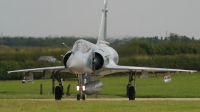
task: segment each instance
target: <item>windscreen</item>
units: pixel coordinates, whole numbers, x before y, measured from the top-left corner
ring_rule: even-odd
[[[86,43],[83,41],[77,41],[74,45],[72,51],[81,51],[79,52],[85,53],[89,51],[89,47],[88,47],[87,43]]]

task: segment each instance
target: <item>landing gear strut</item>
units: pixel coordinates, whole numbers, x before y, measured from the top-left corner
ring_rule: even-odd
[[[61,100],[63,93],[64,95],[63,90],[63,82],[61,78],[61,75],[59,71],[55,71],[57,72],[53,72],[52,77],[52,90],[55,95],[55,100]],[[59,84],[60,85],[55,87],[55,76]]]
[[[86,99],[86,95],[82,92],[85,91],[85,86],[84,85],[86,82],[84,78],[83,80],[83,74],[79,74],[81,75],[78,75],[78,82],[77,91],[79,91],[79,94],[77,94],[77,100],[81,100],[79,99],[85,100]]]
[[[127,86],[127,91],[126,94],[129,99],[129,100],[135,100],[135,94],[136,94],[136,74],[138,73],[135,71],[135,74],[133,75],[133,71],[130,71],[130,74],[129,74],[129,81]],[[134,86],[132,86],[132,81],[134,81]],[[133,76],[134,76],[134,77]]]

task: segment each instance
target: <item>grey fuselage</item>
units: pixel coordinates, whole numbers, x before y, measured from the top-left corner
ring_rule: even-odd
[[[103,68],[109,63],[113,63],[117,64],[119,59],[118,54],[114,49],[105,44],[94,44],[90,42],[80,39],[81,40],[77,40],[74,44],[72,50],[66,53],[64,59],[64,63],[65,67],[69,69],[69,71],[75,74],[85,74],[89,75],[93,74],[97,74],[103,70],[104,70]],[[67,58],[69,59],[66,59]]]

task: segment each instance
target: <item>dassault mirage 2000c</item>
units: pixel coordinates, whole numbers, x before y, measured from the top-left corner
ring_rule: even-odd
[[[27,69],[11,71],[8,71],[8,73],[19,72],[26,72],[30,73],[35,72],[42,72],[44,73],[48,71],[53,72],[56,76],[57,74],[57,79],[59,83],[59,86],[56,86],[55,91],[55,98],[56,100],[60,100],[62,96],[63,92],[63,87],[62,80],[60,77],[60,73],[65,72],[69,72],[75,74],[78,78],[78,82],[77,89],[79,92],[77,95],[77,100],[81,100],[80,99],[84,100],[86,99],[86,95],[90,95],[99,93],[102,89],[103,85],[99,78],[101,78],[105,75],[106,75],[118,72],[126,72],[130,73],[129,76],[129,81],[127,87],[127,94],[130,100],[134,100],[135,98],[136,84],[135,79],[136,73],[140,73],[157,72],[165,72],[169,74],[171,72],[197,72],[194,70],[172,69],[164,68],[152,68],[148,67],[128,66],[121,66],[117,65],[118,63],[119,58],[118,54],[114,49],[110,47],[108,42],[105,41],[107,28],[107,14],[108,10],[107,5],[107,0],[104,0],[104,6],[102,11],[102,15],[99,33],[99,34],[96,45],[83,39],[78,40],[74,43],[73,48],[69,51],[63,56],[63,66],[50,67],[40,68]],[[134,81],[134,86],[132,86],[132,81]]]

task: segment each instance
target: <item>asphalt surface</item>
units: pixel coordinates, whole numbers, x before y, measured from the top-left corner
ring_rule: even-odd
[[[166,100],[175,101],[200,101],[200,98],[136,98],[135,101],[168,101]],[[129,101],[129,99],[127,98],[86,98],[86,101]],[[42,100],[47,101],[53,101],[56,99],[12,99],[15,100],[39,100],[44,101]],[[62,101],[76,101],[76,98],[63,98]]]
[[[137,98],[134,100],[139,101],[153,101],[156,100],[154,101],[163,100],[167,100],[182,101],[200,101],[200,98]],[[97,100],[102,101],[127,101],[130,99],[126,98],[88,98],[85,100],[94,101],[99,101]],[[76,98],[64,98],[66,99],[61,99],[64,100],[76,100]]]

